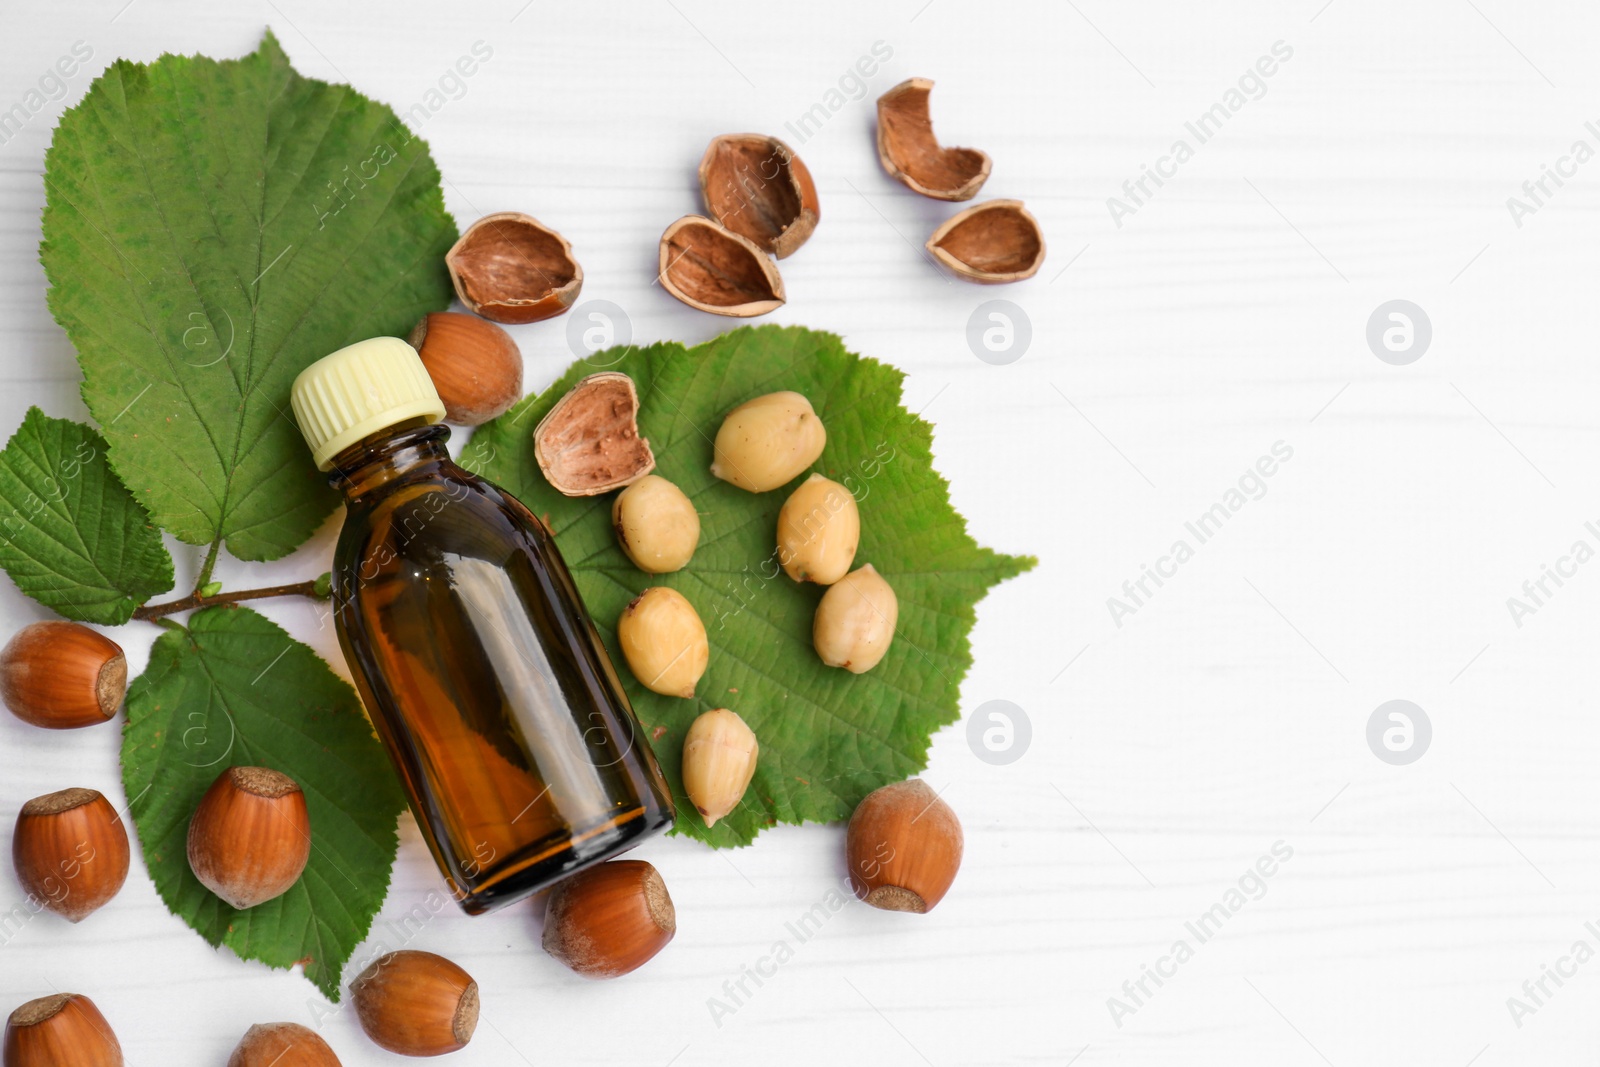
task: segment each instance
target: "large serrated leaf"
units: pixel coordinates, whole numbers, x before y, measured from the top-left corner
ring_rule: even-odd
[[[442,260],[457,231],[443,205],[439,174],[423,142],[413,137],[390,108],[343,87],[300,76],[269,31],[255,54],[233,61],[167,55],[150,64],[116,61],[62,119],[46,157],[42,260],[50,282],[49,306],[75,345],[84,376],[83,397],[110,441],[112,464],[159,525],[194,545],[223,538],[232,555],[251,560],[277,559],[303,542],[337,502],[310,462],[288,410],[289,385],[300,369],[329,351],[365,337],[406,332],[423,313],[447,306],[452,292]]]
[[[211,608],[194,613],[186,629],[166,631],[154,645],[147,669],[129,688],[122,755],[124,785],[150,874],[166,906],[214,945],[226,945],[242,957],[284,968],[303,962],[306,976],[330,999],[338,1001],[341,968],[365,936],[384,897],[398,845],[396,821],[405,803],[391,765],[373,734],[355,692],[313,652],[260,614],[245,608]],[[186,854],[187,827],[196,805],[216,776],[232,765],[270,767],[293,776],[306,794],[312,829],[312,855],[303,876],[285,895],[243,911],[235,910],[205,889],[189,870]]]
[[[932,731],[959,718],[959,684],[972,661],[968,639],[978,601],[991,585],[1030,568],[1032,560],[979,548],[948,500],[947,483],[931,468],[931,426],[900,406],[901,371],[847,351],[837,336],[798,328],[742,328],[689,350],[676,343],[605,352],[575,365],[550,389],[479,429],[464,455],[469,466],[508,489],[549,522],[606,642],[615,654],[615,622],[629,599],[651,584],[675,587],[697,607],[711,638],[710,664],[693,701],[662,697],[639,686],[616,656],[636,710],[648,729],[661,733],[654,745],[681,806],[678,830],[719,846],[746,844],[773,822],[833,821],[847,817],[865,793],[922,769]],[[811,622],[822,589],[772,575],[776,517],[789,489],[750,495],[709,475],[712,442],[725,412],[752,396],[787,388],[808,396],[828,431],[827,446],[815,469],[846,485],[859,498],[863,530],[855,565],[871,562],[894,586],[901,606],[897,636],[884,662],[862,676],[822,666],[811,644]],[[677,483],[694,501],[703,523],[699,548],[685,571],[653,578],[635,569],[616,544],[609,517],[611,497],[574,499],[560,495],[542,477],[533,458],[530,433],[549,408],[580,378],[601,368],[630,374],[641,395],[640,428],[655,449],[659,474]],[[684,732],[700,711],[731,707],[751,725],[761,742],[759,768],[741,806],[709,831],[684,798],[679,770]]]
[[[123,624],[146,598],[173,588],[173,563],[149,517],[107,464],[105,441],[93,428],[70,420],[51,418],[34,406],[0,453],[0,564],[23,592],[68,618],[109,625]]]

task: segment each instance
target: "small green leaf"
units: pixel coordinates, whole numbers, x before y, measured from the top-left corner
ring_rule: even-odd
[[[34,406],[0,453],[0,563],[23,592],[68,618],[107,625],[123,624],[147,598],[173,588],[173,562],[147,514],[108,466],[105,441],[93,428],[70,420],[49,417]]]
[[[214,596],[222,590],[222,583],[219,581],[213,581],[203,584],[198,591],[201,596],[208,597]]]
[[[331,595],[331,572],[324,572],[315,579],[313,587],[314,594],[317,598],[326,599]]]
[[[313,651],[258,613],[245,608],[216,607],[195,612],[185,629],[168,630],[155,642],[146,671],[130,685],[122,751],[124,786],[151,876],[165,904],[213,945],[225,944],[241,956],[284,969],[303,961],[306,975],[330,1000],[339,1000],[341,968],[365,936],[385,895],[398,844],[396,820],[405,803],[394,773],[353,692]],[[267,766],[293,777],[305,792],[314,842],[307,870],[287,894],[245,911],[235,910],[205,889],[192,874],[186,859],[187,825],[202,795],[219,774],[231,765]]]
[[[442,259],[457,233],[444,207],[438,171],[426,148],[388,108],[349,89],[295,73],[270,31],[254,53],[238,61],[168,55],[146,65],[119,59],[94,81],[83,100],[63,116],[46,156],[42,260],[49,282],[48,305],[78,351],[85,402],[104,428],[115,469],[160,526],[192,545],[223,539],[234,557],[251,560],[277,559],[303,543],[338,500],[313,466],[289,410],[290,384],[308,363],[346,344],[376,335],[405,334],[422,314],[448,306],[452,291]]]
[[[574,365],[554,386],[479,429],[468,446],[482,474],[519,497],[535,514],[546,515],[598,627],[613,651],[616,620],[629,600],[649,585],[671,585],[693,602],[708,630],[711,660],[693,701],[663,697],[638,686],[620,656],[613,655],[634,704],[679,801],[678,831],[722,847],[745,844],[773,823],[845,819],[868,791],[923,769],[931,732],[959,718],[959,685],[972,661],[968,638],[977,604],[991,585],[1031,568],[1032,558],[999,554],[976,545],[949,501],[947,482],[932,469],[931,426],[900,406],[901,371],[847,351],[834,334],[770,326],[739,329],[689,350],[678,344],[611,350]],[[861,676],[823,666],[811,645],[811,622],[823,589],[793,582],[774,567],[776,516],[790,489],[752,495],[710,476],[712,443],[725,412],[754,395],[790,389],[808,396],[827,429],[827,447],[814,469],[847,486],[859,499],[862,527],[856,566],[872,562],[896,590],[900,612],[895,641],[880,665]],[[580,378],[601,368],[630,374],[641,396],[640,431],[654,446],[658,474],[673,481],[694,501],[703,523],[700,545],[688,567],[674,574],[653,576],[637,571],[617,545],[610,521],[610,498],[565,498],[545,481],[534,462],[530,434],[544,414]],[[748,721],[761,745],[757,774],[740,807],[709,831],[684,797],[680,774],[682,736],[700,711],[728,707]]]

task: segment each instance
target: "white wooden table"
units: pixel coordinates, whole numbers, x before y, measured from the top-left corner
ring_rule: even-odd
[[[56,117],[113,57],[248,53],[270,23],[299,69],[409,109],[481,40],[494,54],[424,125],[458,222],[501,208],[533,212],[570,237],[587,274],[584,298],[616,302],[640,339],[704,340],[729,324],[680,306],[653,284],[656,236],[696,205],[693,166],[713,134],[754,129],[789,138],[818,179],[824,218],[813,240],[783,267],[791,301],[771,319],[828,329],[909,371],[906,401],[936,423],[938,463],[980,541],[1043,561],[982,603],[963,711],[1003,698],[1026,710],[1033,738],[1023,758],[1000,767],[976,759],[960,726],[937,736],[927,776],[964,818],[969,855],[952,895],[922,920],[848,906],[801,945],[785,929],[842,881],[841,827],[780,828],[733,855],[674,839],[647,846],[679,905],[678,940],[643,972],[609,985],[581,982],[542,954],[529,908],[480,919],[440,912],[411,941],[460,961],[482,983],[485,1021],[456,1064],[1430,1064],[1590,1063],[1599,1044],[1600,963],[1569,960],[1575,941],[1600,949],[1599,719],[1600,562],[1581,566],[1519,626],[1506,605],[1600,520],[1600,362],[1594,355],[1600,162],[1560,163],[1600,113],[1594,5],[1483,0],[970,4],[950,0],[762,5],[706,0],[636,3],[210,3],[109,0],[40,4],[10,13],[0,47],[0,108],[20,99],[79,40],[94,59],[0,151],[0,425],[9,434],[29,404],[84,418],[70,345],[46,312],[38,257],[42,156]],[[212,950],[162,907],[138,860],[115,908],[76,928],[42,915],[0,946],[0,1007],[61,987],[94,995],[137,1064],[219,1063],[252,1021],[316,1021],[322,1000],[305,980]],[[1038,278],[996,291],[945,280],[917,250],[950,209],[889,183],[872,153],[873,99],[907,75],[934,77],[936,129],[995,157],[985,197],[1022,197],[1044,225],[1051,253]],[[47,735],[0,716],[0,836],[21,799],[73,783],[119,792],[115,728]],[[1007,366],[978,360],[965,339],[969,315],[987,299],[1012,300],[1031,321],[1031,347]],[[1414,301],[1432,321],[1431,347],[1408,366],[1380,361],[1365,340],[1369,315],[1393,299]],[[1365,737],[1374,708],[1412,700],[1431,721],[1431,745],[1407,766],[1380,761]],[[437,887],[436,874],[409,819],[380,934]],[[517,328],[531,387],[543,387],[572,359],[562,321]],[[1187,529],[1280,442],[1292,451],[1203,545]],[[323,570],[333,523],[289,561],[219,568],[229,587]],[[784,939],[794,956],[718,1026],[709,1003]],[[322,1024],[346,1064],[389,1062],[342,1012]],[[310,606],[275,601],[262,609],[338,661]],[[1557,164],[1572,174],[1518,224],[1506,201]],[[1149,564],[1172,575],[1118,620],[1106,605]],[[878,41],[893,52],[858,95],[828,95]],[[0,632],[45,613],[0,581]],[[1293,53],[1226,107],[1228,92],[1279,42]],[[1170,175],[1136,204],[1122,192],[1149,165]],[[136,623],[119,634],[140,669],[154,631]],[[1202,144],[1185,126],[1220,102],[1228,115]],[[1522,988],[1549,967],[1570,973],[1534,1002]],[[829,117],[802,139],[787,127],[821,102]],[[197,551],[177,545],[180,584],[195,573]],[[1160,563],[1183,538],[1193,558]],[[1193,154],[1162,163],[1182,137]]]

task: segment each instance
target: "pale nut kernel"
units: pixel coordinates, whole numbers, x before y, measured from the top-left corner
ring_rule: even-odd
[[[714,444],[714,461],[709,471],[716,477],[751,492],[764,492],[786,484],[817,460],[826,444],[826,430],[807,398],[792,390],[761,395],[738,406],[728,414],[719,429]]]
[[[686,735],[682,753],[682,776],[685,791],[709,828],[736,808],[753,778],[759,754],[759,745],[755,734],[739,715],[728,709],[715,709],[701,714],[692,723]]]
[[[697,546],[700,533],[700,520],[694,505],[676,484],[657,475],[649,474],[624,489],[613,502],[612,523],[622,550],[640,570],[654,574],[674,572],[688,564]]]
[[[675,590],[665,587],[650,587],[626,606],[618,623],[618,639],[627,663],[639,682],[652,691],[667,696],[691,698],[708,664],[709,648],[707,633],[699,616],[688,600]]]
[[[856,553],[860,535],[860,517],[855,497],[846,487],[818,473],[814,473],[789,496],[779,513],[777,525],[778,560],[786,573],[796,581],[832,585],[848,574]]]
[[[898,614],[897,598],[891,586],[869,563],[829,587],[819,603],[814,617],[813,638],[817,653],[827,666],[843,668],[855,674],[863,673],[878,664],[887,652],[893,637]]]

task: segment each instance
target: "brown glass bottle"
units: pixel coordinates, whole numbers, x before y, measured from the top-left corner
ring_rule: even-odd
[[[336,453],[329,478],[345,494],[347,516],[335,553],[331,587],[339,639],[371,718],[397,768],[423,836],[462,907],[474,915],[524,897],[589,864],[611,858],[673,823],[671,796],[611,663],[547,528],[516,499],[452,462],[445,448],[449,429],[412,418]]]

